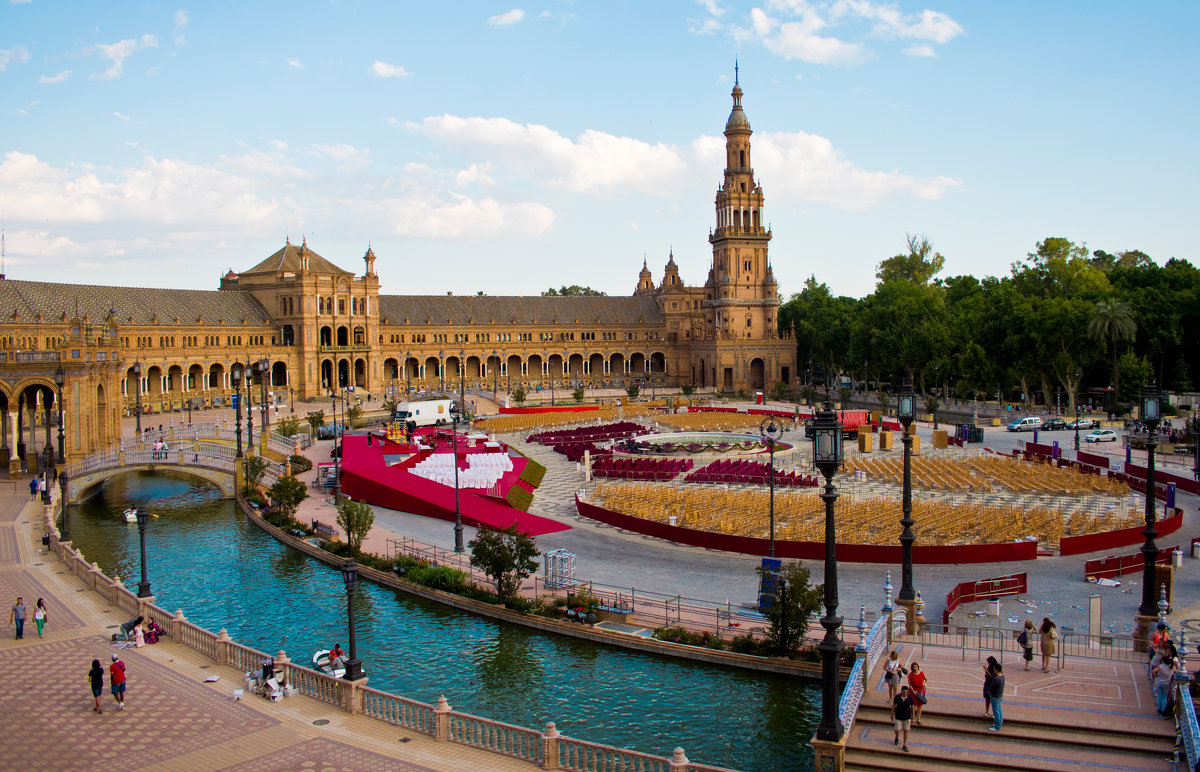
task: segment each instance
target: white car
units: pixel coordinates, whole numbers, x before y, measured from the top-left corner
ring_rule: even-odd
[[[1087,443],[1103,442],[1117,442],[1117,433],[1111,429],[1099,429],[1089,433],[1084,438]]]

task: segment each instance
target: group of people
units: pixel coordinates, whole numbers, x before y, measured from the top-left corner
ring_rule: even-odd
[[[15,640],[23,640],[24,625],[27,618],[27,610],[22,597],[17,597],[10,613],[10,624],[15,625]],[[47,610],[43,598],[38,598],[33,614],[39,637],[43,637],[43,632],[47,617]]]
[[[31,478],[29,485],[32,498],[36,499],[40,493],[44,496],[48,488],[48,485],[45,472]],[[58,474],[56,467],[54,473],[54,480],[56,483]]]
[[[900,739],[903,734],[902,751],[908,752],[907,740],[912,723],[920,726],[923,708],[927,703],[927,676],[922,670],[918,662],[912,662],[907,668],[900,662],[898,651],[892,650],[885,664],[885,682],[888,687],[891,706],[891,717],[894,727],[894,744],[900,745]],[[901,679],[906,679],[907,683],[901,685]]]
[[[116,709],[120,711],[125,707],[126,677],[126,670],[124,662],[114,652],[111,656],[111,664],[109,668],[110,690],[117,705]],[[104,688],[104,670],[98,659],[94,659],[88,675],[94,701],[93,712],[100,714],[104,712],[99,700]]]
[[[157,459],[166,460],[168,457],[169,446],[164,440],[158,439],[153,443],[152,450],[152,459]]]
[[[1159,622],[1149,641],[1150,663],[1150,675],[1153,681],[1156,707],[1159,714],[1168,718],[1173,717],[1174,712],[1172,684],[1180,666],[1177,648],[1171,639],[1169,629],[1165,623]]]
[[[1057,652],[1057,642],[1059,638],[1056,624],[1047,617],[1044,617],[1040,628],[1035,629],[1032,620],[1026,620],[1022,629],[1017,638],[1017,643],[1022,647],[1025,664],[1025,670],[1029,671],[1029,663],[1033,661],[1034,655],[1034,638],[1040,639],[1041,659],[1043,673],[1050,673],[1050,660]]]

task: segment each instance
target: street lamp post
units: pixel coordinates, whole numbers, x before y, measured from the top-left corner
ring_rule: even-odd
[[[139,535],[140,546],[141,580],[138,586],[138,592],[137,594],[139,598],[148,598],[153,597],[150,588],[150,583],[147,577],[146,544],[145,535],[149,514],[144,508],[139,507],[136,513]]]
[[[142,412],[141,405],[141,368],[140,361],[135,361],[132,369],[136,379],[135,390],[136,394],[135,403],[136,428],[138,435],[138,441],[141,442],[141,434],[142,430],[141,423],[141,416]]]
[[[465,410],[466,403],[465,402],[465,350],[460,351],[458,368],[459,372],[460,390],[460,397],[461,407]]]
[[[1143,556],[1143,579],[1142,598],[1137,617],[1137,650],[1144,651],[1148,648],[1150,632],[1157,621],[1157,608],[1154,590],[1156,586],[1155,575],[1158,550],[1155,541],[1157,534],[1155,526],[1157,504],[1155,493],[1155,436],[1158,424],[1161,418],[1159,392],[1152,378],[1142,395],[1142,420],[1147,430],[1147,465],[1144,543],[1141,549]]]
[[[340,443],[344,450],[344,436],[339,437],[340,430],[337,418],[337,413],[338,395],[331,391],[331,410],[333,421],[334,459],[334,476],[333,493],[335,507],[340,499],[340,464],[341,450],[338,448]]]
[[[253,407],[252,403],[253,387],[253,369],[248,361],[244,368],[246,408],[247,442],[247,448],[252,449],[254,445],[253,434]]]
[[[241,401],[240,396],[241,368],[240,363],[235,363],[231,369],[231,382],[234,392],[233,398],[235,413],[236,458],[240,460],[243,456],[241,418]]]
[[[290,413],[293,414],[295,413],[294,404],[294,400],[293,387],[289,386],[288,389],[289,395],[289,399]]]
[[[347,595],[348,611],[348,625],[349,657],[345,662],[345,669],[344,680],[355,681],[362,679],[361,661],[357,656],[354,617],[354,592],[357,580],[358,566],[354,560],[348,559],[340,566]]]
[[[270,361],[264,358],[257,363],[259,369],[260,391],[260,406],[262,418],[261,423],[261,432],[265,435],[269,427],[270,411],[270,406],[268,403],[268,383],[270,379]]]
[[[57,388],[58,416],[58,455],[57,462],[65,465],[64,444],[65,435],[64,430],[63,395],[63,389],[65,382],[65,373],[60,360],[60,363],[54,374],[54,380]]]
[[[497,402],[498,382],[498,375],[500,363],[497,350],[494,349],[492,357],[494,361],[493,372],[493,402]]]
[[[439,350],[439,373],[441,384],[441,391],[444,396],[445,393],[445,385],[444,372],[445,368],[444,363],[444,350]]]
[[[902,548],[902,585],[897,599],[898,603],[906,608],[906,633],[912,635],[916,630],[916,596],[913,584],[913,562],[912,553],[915,537],[912,531],[913,520],[912,515],[911,453],[913,438],[910,429],[915,417],[915,398],[910,380],[906,375],[899,389],[897,405],[897,414],[903,429],[902,439],[903,451],[902,522],[903,531],[899,538]]]
[[[1080,448],[1079,428],[1080,414],[1080,407],[1078,397],[1078,386],[1080,375],[1080,371],[1077,367],[1075,371],[1074,404],[1074,411],[1075,415],[1074,428],[1074,449],[1077,455]]]
[[[452,423],[453,438],[452,445],[452,461],[454,468],[455,490],[455,524],[454,528],[455,552],[464,553],[463,527],[461,516],[459,477],[457,458],[458,439],[457,434],[457,428],[460,415],[458,406],[452,402],[450,408]]]
[[[782,437],[784,426],[773,417],[766,417],[760,424],[760,434],[762,441],[767,447],[770,459],[769,478],[769,557],[775,557],[775,508],[774,503],[775,481],[775,472],[774,455],[777,441]]]
[[[1193,471],[1194,479],[1200,483],[1200,415],[1197,411],[1198,406],[1194,404],[1191,432],[1193,447],[1194,462]]]
[[[932,411],[933,423],[934,432],[938,430],[937,408],[939,407],[940,393],[939,382],[940,374],[939,376],[940,365],[936,362],[934,366],[935,370],[934,389],[935,397],[933,404],[935,409]]]
[[[406,391],[405,399],[407,400],[408,396],[411,391],[411,373],[409,363],[411,356],[411,351],[406,352],[405,361]]]
[[[47,444],[43,449],[41,456],[41,466],[40,470],[43,475],[43,482],[47,484],[42,492],[42,504],[51,504],[50,488],[49,486],[50,478],[50,469],[54,461],[54,450]]]
[[[813,462],[825,479],[825,486],[821,496],[825,504],[824,606],[826,615],[819,620],[826,633],[818,648],[822,658],[822,706],[821,717],[814,740],[838,744],[845,731],[839,715],[838,657],[842,648],[838,631],[843,620],[836,614],[838,601],[834,503],[838,497],[833,479],[843,461],[843,451],[841,431],[836,415],[830,403],[826,404],[813,420]]]

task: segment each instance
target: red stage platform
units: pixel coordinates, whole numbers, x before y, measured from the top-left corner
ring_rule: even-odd
[[[451,521],[455,520],[455,488],[413,474],[409,469],[430,453],[418,454],[415,449],[375,437],[369,447],[366,435],[348,435],[343,438],[341,490],[349,497],[387,508]],[[459,488],[459,494],[463,523],[474,526],[482,524],[504,529],[512,524],[534,536],[566,530],[571,526],[515,509],[502,499],[492,498],[480,489]],[[498,482],[502,497],[516,484],[527,461],[522,456],[513,457],[513,470],[504,474]],[[466,439],[460,436],[458,446],[458,462],[460,470],[466,468],[465,453],[484,452],[484,448],[469,448]],[[440,442],[437,453],[451,453],[449,442]],[[404,460],[389,466],[385,456],[394,461],[397,457],[408,456]],[[421,432],[426,437],[434,432]]]

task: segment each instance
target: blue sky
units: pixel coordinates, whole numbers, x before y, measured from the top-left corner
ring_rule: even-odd
[[[293,238],[356,273],[370,242],[386,293],[528,294],[571,283],[629,295],[645,254],[657,281],[672,247],[685,282],[705,281],[735,57],[739,60],[757,175],[764,186],[775,270],[785,297],[812,274],[839,293],[860,296],[873,290],[876,264],[903,249],[906,233],[925,234],[946,258],[946,274],[1002,275],[1046,236],[1064,236],[1108,252],[1139,248],[1157,260],[1198,258],[1196,46],[1187,37],[1200,20],[1198,3],[877,2],[873,0],[493,3],[268,2],[180,5],[0,0],[0,225],[5,229],[9,278],[213,289],[224,270],[249,268]]]

